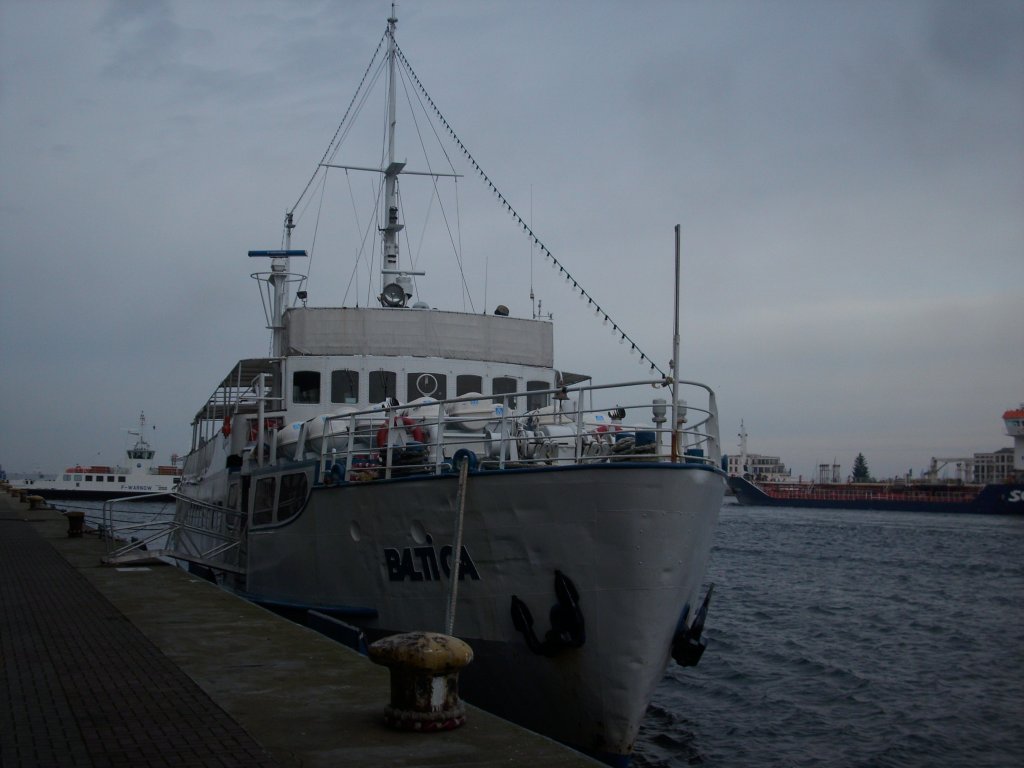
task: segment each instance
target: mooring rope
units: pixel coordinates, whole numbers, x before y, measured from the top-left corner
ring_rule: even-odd
[[[469,457],[465,457],[460,466],[458,497],[458,504],[455,537],[452,556],[453,560],[451,567],[451,583],[446,618],[446,634],[453,636],[461,557],[466,490],[468,481]]]

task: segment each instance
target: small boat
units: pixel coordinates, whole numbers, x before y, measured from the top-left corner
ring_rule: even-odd
[[[1005,411],[1003,418],[1008,435],[1014,437],[1014,465],[1000,482],[939,481],[938,476],[938,460],[932,459],[932,468],[924,479],[884,482],[800,482],[787,479],[775,480],[757,480],[737,474],[728,477],[729,486],[738,503],[751,506],[806,507],[861,510],[878,510],[920,512],[945,512],[963,514],[1024,514],[1024,407]],[[744,444],[746,435],[741,431]]]
[[[55,478],[27,478],[15,484],[47,499],[64,499],[101,500],[125,497],[152,495],[170,495],[176,491],[181,477],[181,468],[173,463],[169,465],[154,464],[155,452],[145,438],[145,414],[140,412],[138,432],[129,432],[137,437],[135,444],[126,450],[127,464],[117,466],[101,465],[76,465],[68,467]]]
[[[652,695],[670,662],[694,665],[704,648],[703,625],[708,605],[700,593],[726,483],[720,464],[717,409],[712,389],[678,375],[678,297],[672,374],[665,373],[641,352],[639,360],[659,373],[618,384],[598,384],[554,366],[554,328],[550,316],[514,317],[502,304],[492,313],[441,310],[411,298],[428,283],[399,260],[399,178],[416,173],[395,159],[395,69],[403,66],[407,83],[422,88],[395,40],[396,19],[391,17],[369,71],[390,71],[385,153],[378,167],[330,165],[379,177],[380,287],[375,306],[308,307],[305,277],[290,266],[308,255],[292,248],[293,212],[286,213],[283,250],[250,251],[250,257],[269,260],[270,270],[251,275],[260,281],[271,338],[271,356],[235,362],[194,415],[192,448],[186,457],[177,501],[176,528],[166,554],[236,593],[280,611],[326,614],[371,640],[408,630],[439,631],[462,638],[473,648],[474,662],[461,673],[460,688],[467,701],[610,762],[627,761]],[[539,240],[506,202],[518,229]]]

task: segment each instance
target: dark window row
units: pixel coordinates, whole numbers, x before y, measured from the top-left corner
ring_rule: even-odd
[[[448,376],[442,373],[424,372],[407,373],[406,396],[408,400],[429,397],[439,400],[475,392],[483,393],[483,377],[476,375],[456,375],[454,395],[448,392]],[[359,371],[347,370],[334,370],[330,376],[330,404],[357,404],[360,398]],[[292,380],[292,402],[298,404],[319,404],[321,400],[321,374],[315,371],[295,371]],[[388,371],[371,371],[368,376],[368,402],[375,403],[396,396],[396,373]],[[500,396],[515,392],[518,387],[517,379],[509,377],[498,377],[492,380],[491,394],[495,403],[503,401]],[[545,395],[529,395],[526,410],[534,410],[546,406],[549,398]],[[527,381],[527,390],[533,391],[549,389],[551,385],[545,381]]]
[[[105,478],[107,482],[115,482],[115,476],[94,475],[88,474],[84,476],[84,481],[89,482],[103,482]],[[63,477],[64,481],[68,481],[83,482],[83,475],[79,474],[72,475],[66,474]],[[117,476],[117,482],[125,483],[126,479],[126,476]]]

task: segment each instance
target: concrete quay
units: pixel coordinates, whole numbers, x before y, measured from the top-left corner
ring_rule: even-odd
[[[600,766],[588,757],[467,704],[467,724],[452,731],[424,734],[394,731],[381,724],[389,694],[388,671],[347,648],[171,566],[111,567],[100,564],[107,545],[92,534],[71,539],[66,518],[57,510],[36,507],[4,493],[0,497],[0,673],[0,764],[6,768],[120,767],[313,768],[344,766]]]

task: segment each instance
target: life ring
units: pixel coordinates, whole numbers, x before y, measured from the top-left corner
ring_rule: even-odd
[[[404,429],[406,433],[410,435],[413,441],[420,443],[427,443],[426,434],[421,426],[420,427],[416,421],[409,417],[405,416],[389,418],[387,422],[379,429],[376,435],[376,444],[378,448],[387,448],[389,444],[389,435],[392,424],[397,427]]]
[[[329,471],[325,472],[323,476],[323,481],[325,485],[330,486],[342,483],[344,479],[344,467],[340,462],[336,462],[331,465]]]
[[[467,463],[469,471],[476,471],[478,466],[478,460],[476,454],[471,450],[463,448],[456,451],[452,459],[451,465],[453,470],[460,471],[462,463]]]
[[[258,419],[251,419],[249,425],[248,442],[256,442],[259,434],[259,423]],[[277,428],[276,420],[271,418],[266,418],[264,421],[264,430],[265,434],[269,434],[270,431]]]

